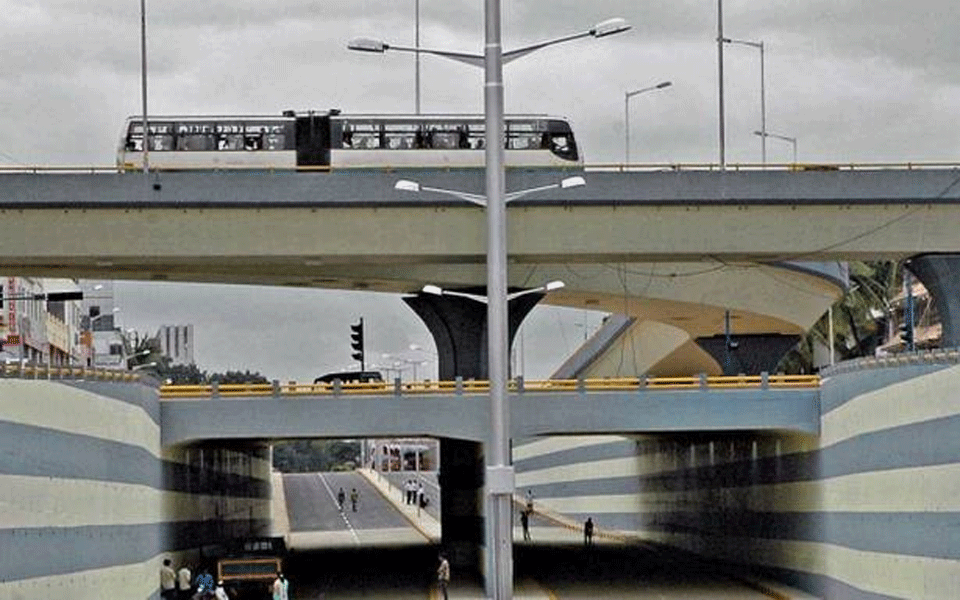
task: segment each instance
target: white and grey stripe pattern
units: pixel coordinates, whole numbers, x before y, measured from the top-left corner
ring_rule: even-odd
[[[264,448],[207,448],[205,458],[194,448],[162,450],[160,446],[159,405],[155,390],[146,386],[105,382],[61,382],[2,379],[0,383],[0,555],[0,599],[71,597],[97,599],[105,597],[148,598],[157,595],[159,562],[164,553],[181,553],[230,533],[266,529],[269,524],[269,452]]]
[[[518,488],[531,489],[544,504],[578,519],[592,516],[600,527],[640,533],[648,538],[731,561],[749,563],[799,587],[830,599],[952,598],[960,587],[960,366],[917,365],[839,374],[823,383],[820,437],[704,434],[544,439],[518,446],[515,452]]]

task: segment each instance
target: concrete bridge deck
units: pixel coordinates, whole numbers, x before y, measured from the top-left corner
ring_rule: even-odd
[[[252,440],[302,438],[415,436],[440,437],[482,442],[487,440],[490,420],[488,396],[480,390],[447,390],[374,393],[357,388],[346,394],[300,392],[287,395],[236,391],[224,385],[224,392],[214,398],[190,389],[179,396],[172,389],[166,387],[160,417],[163,446],[205,440]],[[698,378],[674,378],[676,387],[609,385],[602,391],[561,384],[556,391],[514,391],[510,396],[512,437],[519,439],[547,435],[672,432],[693,431],[787,431],[816,435],[819,431],[819,391],[816,377],[786,385],[774,377],[763,386],[758,376],[755,387],[736,387],[735,378],[716,378],[718,387],[701,386]]]

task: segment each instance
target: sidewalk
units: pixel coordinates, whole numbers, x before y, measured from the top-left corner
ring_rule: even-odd
[[[370,469],[362,468],[355,471],[365,478],[397,511],[401,513],[419,533],[432,543],[440,544],[441,538],[440,523],[425,511],[413,505],[409,505],[404,502],[403,491],[393,486],[378,473]]]

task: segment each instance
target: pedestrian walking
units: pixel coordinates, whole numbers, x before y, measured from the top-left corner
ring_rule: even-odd
[[[176,600],[176,582],[177,576],[171,565],[172,565],[171,559],[165,557],[160,568],[160,595],[163,600]]]
[[[416,503],[418,507],[423,508],[426,506],[424,496],[424,487],[422,481],[417,485],[416,496]]]
[[[350,499],[352,507],[352,512],[357,512],[357,507],[359,499],[359,492],[353,487],[350,494]]]
[[[190,600],[192,593],[192,575],[188,566],[184,565],[177,571],[177,598],[180,600]]]
[[[584,536],[585,546],[592,546],[593,544],[594,524],[591,517],[589,516],[584,525]]]
[[[221,579],[217,585],[214,591],[215,599],[218,600],[230,600],[230,599],[224,587],[224,583]]]
[[[529,525],[529,512],[526,510],[522,510],[520,516],[523,534],[523,538],[526,542],[530,540]]]
[[[337,494],[337,500],[340,512],[343,512],[344,504],[346,496],[344,491],[342,487],[340,487]]]
[[[443,600],[448,600],[448,594],[447,590],[450,582],[450,566],[446,556],[444,553],[439,553],[439,566],[437,570],[439,592],[442,594]]]
[[[282,600],[283,588],[282,575],[280,572],[276,572],[276,577],[271,587],[271,596],[272,600]]]

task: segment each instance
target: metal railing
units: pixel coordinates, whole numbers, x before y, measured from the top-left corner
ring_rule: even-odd
[[[960,161],[906,161],[899,162],[785,163],[726,163],[725,171],[742,172],[773,171],[777,172],[852,171],[896,170],[901,171],[940,169],[960,169]],[[408,170],[412,168],[425,169],[460,170],[469,167],[454,167],[442,164],[413,166],[407,165],[390,165],[337,167],[333,166],[289,167],[247,165],[188,165],[166,168],[152,168],[151,172],[196,171],[258,171],[273,172],[314,171],[318,172],[351,171],[362,169],[389,172]],[[721,171],[719,164],[706,162],[676,162],[672,163],[592,163],[581,166],[587,172],[688,172]],[[116,174],[120,173],[143,174],[138,168],[124,168],[112,165],[0,165],[0,174]],[[579,170],[580,166],[571,166],[566,169]]]
[[[460,395],[485,394],[489,392],[489,381],[458,379],[454,381],[390,382],[300,384],[295,382],[250,384],[165,385],[160,388],[160,399],[319,396],[382,395],[386,396],[452,394]],[[816,375],[772,375],[762,375],[619,378],[529,381],[518,378],[509,382],[509,391],[516,393],[540,393],[569,392],[573,393],[657,390],[775,389],[799,389],[820,387],[820,377]]]
[[[44,379],[48,380],[61,379],[130,382],[142,382],[142,374],[123,369],[114,369],[68,365],[51,365],[32,363],[17,362],[0,364],[0,378],[35,379]]]
[[[865,357],[849,360],[821,369],[821,374],[825,377],[840,374],[872,369],[890,368],[904,366],[938,364],[960,364],[960,348],[944,348],[901,353],[885,356]]]

